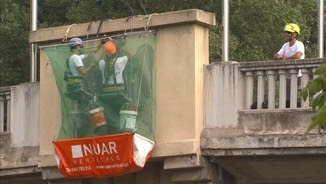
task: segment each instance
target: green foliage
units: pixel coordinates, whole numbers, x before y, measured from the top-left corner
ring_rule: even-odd
[[[286,40],[284,38],[284,33],[283,29],[285,24],[291,22],[297,23],[300,27],[302,31],[299,40],[310,44],[310,48],[317,44],[315,41],[316,35],[311,33],[311,25],[316,25],[317,17],[317,13],[316,11],[317,7],[316,3],[304,1],[295,1],[273,0],[262,1],[258,0],[240,0],[236,1],[230,1],[230,27],[231,35],[235,35],[239,41],[239,45],[236,46],[236,50],[234,53],[230,53],[231,60],[242,61],[247,61],[268,60],[272,59],[273,55],[279,50]],[[306,56],[311,57],[316,51],[309,50]]]
[[[313,99],[311,105],[313,109],[314,110],[318,109],[318,112],[313,116],[312,123],[308,128],[308,132],[310,131],[317,126],[325,130],[326,126],[326,109],[325,105],[326,99],[326,64],[322,64],[315,72],[316,78],[312,80],[309,81],[307,85],[302,91],[301,95],[305,101],[308,97],[313,97]]]
[[[41,28],[57,26],[68,24],[70,24],[69,20],[66,15],[66,14],[72,5],[74,1],[60,0],[55,0],[57,1],[49,0],[41,0],[43,1],[38,1],[38,27]]]
[[[229,60],[236,61],[249,61],[270,60],[285,42],[283,29],[285,24],[291,22],[297,23],[301,29],[301,34],[298,38],[305,44],[306,58],[312,58],[317,57],[317,37],[318,29],[317,24],[317,1],[305,0],[230,0],[229,41]],[[222,60],[222,36],[223,32],[222,19],[222,0],[125,0],[40,0],[38,3],[38,28],[43,28],[73,24],[101,20],[113,19],[132,16],[180,10],[194,8],[215,13],[217,22],[217,25],[210,28],[210,35],[209,50],[211,62],[217,62]],[[30,26],[30,1],[18,0],[0,0],[0,50],[2,51],[0,57],[0,86],[4,86],[13,85],[29,81],[30,57],[30,47],[28,42]],[[318,109],[318,113],[314,116],[313,121],[308,131],[317,126],[326,128],[326,107],[324,106],[326,98],[326,64],[319,66],[316,72],[317,78],[309,82],[307,87],[302,91],[302,95],[305,99],[314,96],[312,103],[313,110]]]
[[[281,47],[285,41],[283,30],[285,23],[292,22],[299,24],[303,34],[298,38],[305,44],[306,52],[306,58],[317,57],[317,1],[297,0],[230,0],[229,41],[229,60],[238,61],[270,60],[273,56]],[[43,28],[95,21],[113,19],[146,14],[159,13],[194,8],[215,13],[217,22],[216,26],[211,27],[210,32],[210,62],[221,61],[222,57],[222,0],[128,0],[42,0],[38,2],[38,28]],[[0,57],[0,86],[12,85],[28,81],[29,75],[29,46],[28,42],[29,24],[30,23],[29,16],[30,1],[12,0],[2,0],[0,3],[0,48],[3,52]]]
[[[29,65],[29,43],[28,39],[29,27],[29,3],[25,1],[15,0],[7,0],[3,1],[0,1],[0,48],[1,52],[0,57],[0,86],[5,86],[24,82],[28,81]]]

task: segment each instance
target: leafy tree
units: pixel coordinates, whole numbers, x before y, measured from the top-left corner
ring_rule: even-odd
[[[74,1],[60,0],[52,1],[54,0],[41,0],[43,1],[38,1],[38,27],[41,28],[51,27],[64,25],[66,24],[70,24],[69,20],[66,15],[66,14],[72,5]]]
[[[283,30],[285,23],[292,22],[298,23],[302,31],[302,35],[298,38],[305,43],[306,49],[306,57],[317,57],[317,1],[297,0],[230,0],[229,50],[230,60],[239,61],[270,60],[273,56],[280,48],[285,41]],[[221,61],[222,55],[222,0],[121,0],[43,0],[38,2],[38,28],[42,28],[94,21],[120,18],[125,17],[195,8],[215,13],[218,24],[210,29],[210,61],[215,62]],[[30,1],[12,0],[0,0],[0,49],[4,52],[0,56],[0,86],[12,85],[28,81],[29,75],[29,46],[28,42]]]
[[[11,0],[6,0],[4,1],[0,1],[0,48],[1,52],[0,57],[0,86],[5,86],[19,83],[28,81],[29,71],[30,66],[29,57],[29,42],[28,38],[29,28],[29,1]]]
[[[283,29],[286,23],[294,22],[300,26],[302,33],[298,39],[306,43],[310,43],[311,47],[315,48],[316,43],[315,34],[311,34],[311,26],[317,24],[317,7],[316,2],[301,0],[290,1],[280,0],[269,0],[265,1],[255,0],[239,0],[237,1],[230,1],[230,27],[231,35],[235,35],[239,41],[239,45],[236,46],[235,52],[230,52],[230,58],[236,61],[251,61],[268,60],[272,59],[274,54],[279,50],[285,41],[284,38],[284,33]],[[308,57],[313,57],[317,50],[309,50],[306,55]]]

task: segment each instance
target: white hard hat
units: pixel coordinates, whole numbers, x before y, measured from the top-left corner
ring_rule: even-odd
[[[83,45],[83,41],[79,38],[72,38],[71,40],[70,38],[69,45],[72,49],[73,48],[78,45],[84,46]]]

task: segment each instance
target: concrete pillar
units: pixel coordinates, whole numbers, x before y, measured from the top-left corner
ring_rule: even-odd
[[[11,131],[10,130],[11,118],[11,94],[9,94],[7,95],[6,96],[7,112],[7,122],[5,122],[6,124],[7,132]]]
[[[301,83],[299,87],[300,91],[306,86],[309,80],[309,70],[305,68],[303,68],[302,70],[301,68],[302,75],[301,79]],[[301,107],[308,108],[309,106],[309,95],[305,101],[303,99],[300,94],[301,103]]]
[[[279,107],[280,109],[285,108],[286,108],[286,71],[284,70],[280,70],[278,71],[279,75],[279,81],[280,79],[279,89]]]
[[[257,74],[258,78],[257,91],[257,109],[262,109],[262,104],[264,100],[264,93],[265,87],[264,83],[265,85],[264,78],[264,71],[258,71]]]
[[[245,76],[246,84],[246,88],[245,86],[246,92],[246,100],[245,105],[246,103],[245,107],[246,109],[250,109],[253,102],[253,72],[246,72]]]
[[[290,108],[297,108],[297,85],[298,87],[297,80],[298,80],[297,76],[298,70],[296,69],[290,69],[289,74],[290,72],[290,82],[291,80],[290,85]]]
[[[235,62],[230,63],[216,63],[209,65],[205,67],[205,101],[204,99],[205,109],[204,111],[205,115],[205,128],[226,127],[233,127],[237,125],[238,121],[238,112],[240,108],[243,109],[245,98],[243,90],[242,91],[244,85],[240,76],[239,68],[239,64]],[[247,94],[251,95],[251,101],[252,99],[252,92]],[[248,102],[250,108],[251,103]]]
[[[4,112],[5,104],[5,98],[2,96],[0,96],[0,132],[4,132],[5,128],[4,130],[4,121],[5,123],[4,119],[5,115],[4,116],[5,110]]]
[[[267,71],[268,79],[268,109],[274,109],[275,107],[275,71],[271,70],[269,70]]]

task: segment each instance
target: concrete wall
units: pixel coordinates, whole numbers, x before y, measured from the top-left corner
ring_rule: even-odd
[[[11,147],[37,146],[39,146],[39,125],[38,127],[40,109],[39,108],[39,83],[27,83],[11,87],[11,116],[10,118],[12,123],[10,124],[11,140]]]
[[[318,132],[317,128],[307,133],[307,128],[311,124],[313,115],[317,112],[309,108],[292,108],[254,109],[246,108],[244,104],[248,101],[248,96],[252,95],[248,104],[252,104],[254,82],[252,72],[257,70],[260,74],[269,73],[265,71],[275,71],[291,67],[314,68],[317,66],[308,66],[313,62],[314,65],[325,61],[313,61],[308,59],[297,61],[278,61],[238,63],[215,63],[205,67],[205,128],[202,132],[201,137],[201,148],[202,154],[212,162],[218,165],[229,172],[236,181],[235,183],[321,183],[325,180],[325,175],[321,174],[325,167],[320,163],[324,163],[326,158],[326,140],[324,131]],[[245,79],[250,75],[251,81]],[[295,62],[300,63],[297,67]],[[264,85],[259,86],[264,89]]]
[[[203,128],[203,66],[209,63],[208,40],[209,33],[208,26],[215,24],[215,15],[199,10],[194,9],[153,15],[142,19],[133,19],[131,26],[132,30],[142,29],[146,25],[148,20],[150,28],[157,30],[156,61],[156,97],[157,103],[156,130],[155,134],[156,142],[152,157],[157,158],[170,156],[196,154],[200,152],[200,134]],[[58,134],[61,120],[60,109],[60,103],[51,66],[44,52],[41,49],[40,54],[40,139],[40,167],[46,167],[55,165],[53,154],[54,153],[52,142]],[[30,33],[30,42],[45,45],[61,40],[68,26],[62,27],[43,29]],[[125,19],[117,19],[103,22],[100,34],[104,33],[108,35],[119,32],[125,32]],[[72,27],[68,37],[84,37],[86,32],[81,30],[86,30],[88,23],[76,25]],[[94,35],[97,30],[91,29],[89,35]]]
[[[214,63],[205,67],[205,87],[204,85],[205,92],[204,96],[205,102],[204,101],[205,107],[205,128],[226,128],[237,127],[239,123],[239,109],[242,109],[244,102],[244,79],[239,69],[240,65],[236,62],[229,62],[227,63]]]
[[[6,101],[10,104],[10,131],[0,133],[0,177],[5,176],[10,176],[20,174],[25,174],[38,173],[39,171],[37,168],[38,161],[39,141],[39,102],[39,83],[25,83],[14,86],[10,86],[10,100]]]
[[[46,55],[43,51],[40,51],[40,125],[39,123],[40,131],[40,150],[39,155],[52,155],[54,152],[52,141],[56,139],[59,131],[61,120],[60,99],[57,88],[55,82],[55,78],[49,61]]]
[[[157,144],[154,150],[153,156],[167,156],[187,154],[197,152],[199,147],[199,139],[200,133],[203,127],[203,68],[204,64],[208,64],[208,30],[201,26],[193,24],[184,24],[171,27],[160,28],[157,35],[157,51],[156,55],[157,69],[156,67],[157,75],[157,109],[156,134],[156,140]]]

